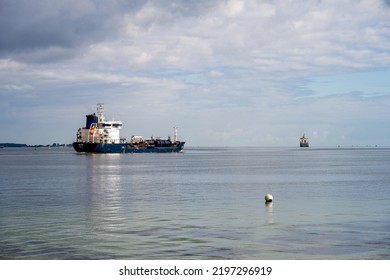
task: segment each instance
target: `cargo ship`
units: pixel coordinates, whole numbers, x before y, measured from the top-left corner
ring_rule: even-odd
[[[309,147],[309,140],[305,135],[304,133],[303,135],[300,139],[300,147]]]
[[[180,141],[178,140],[177,127],[174,128],[174,136],[172,141],[169,135],[167,139],[163,139],[159,137],[146,139],[142,136],[132,136],[129,141],[120,137],[120,131],[122,127],[122,122],[114,120],[110,121],[106,121],[104,114],[104,104],[100,103],[97,106],[97,114],[94,113],[86,115],[86,123],[85,127],[79,128],[76,135],[76,142],[73,142],[73,147],[77,152],[90,153],[167,153],[180,152],[183,150],[185,142]]]

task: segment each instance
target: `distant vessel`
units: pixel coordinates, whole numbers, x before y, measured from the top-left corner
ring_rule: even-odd
[[[309,141],[307,137],[306,137],[304,133],[303,135],[300,139],[300,147],[309,147]]]
[[[132,136],[130,141],[126,141],[126,138],[120,138],[120,130],[122,127],[122,122],[113,120],[111,121],[106,121],[104,114],[104,104],[100,103],[97,106],[97,116],[95,113],[86,115],[86,126],[78,129],[76,142],[73,142],[73,147],[77,152],[96,153],[164,153],[181,152],[184,147],[185,142],[179,141],[177,135],[177,127],[174,128],[174,138],[172,142],[169,135],[167,139],[153,138],[147,140],[142,136]]]

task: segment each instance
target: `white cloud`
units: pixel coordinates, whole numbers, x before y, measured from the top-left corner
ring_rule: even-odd
[[[10,71],[19,70],[23,68],[24,66],[23,64],[10,59],[0,59],[0,71]]]
[[[230,0],[225,3],[222,4],[221,7],[222,12],[229,17],[235,17],[242,13],[244,9],[245,3],[244,1],[240,0]]]
[[[6,89],[16,91],[22,91],[34,89],[33,88],[31,85],[23,84],[8,84],[4,86]]]

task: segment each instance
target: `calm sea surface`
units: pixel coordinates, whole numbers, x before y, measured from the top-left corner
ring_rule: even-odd
[[[181,154],[143,154],[97,155],[77,154],[70,148],[25,148],[0,148],[0,259],[386,259],[390,259],[390,149],[378,148],[334,149],[292,148],[188,148]],[[264,195],[268,193],[274,194],[274,203],[265,205]]]

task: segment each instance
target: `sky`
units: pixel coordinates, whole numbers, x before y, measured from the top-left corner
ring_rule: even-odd
[[[96,103],[105,103],[106,118],[123,121],[121,135],[129,139],[133,135],[172,137],[174,125],[178,127],[179,140],[186,141],[188,147],[231,146],[298,146],[300,136],[305,133],[312,147],[337,146],[390,146],[390,0],[384,0],[175,0],[127,0],[0,0],[0,142],[35,144],[68,143],[75,141],[77,129],[85,125],[85,115],[96,111]]]

